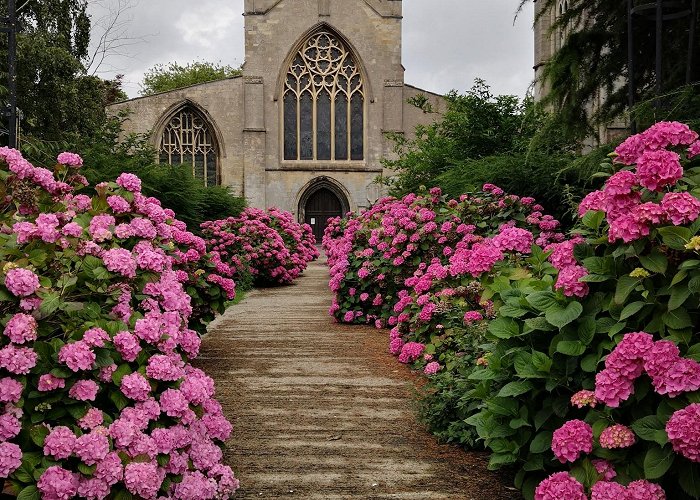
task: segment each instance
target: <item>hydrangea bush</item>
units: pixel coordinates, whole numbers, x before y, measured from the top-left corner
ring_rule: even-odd
[[[223,465],[221,445],[232,431],[215,397],[213,380],[189,362],[199,354],[200,338],[191,325],[201,325],[218,306],[215,299],[234,296],[234,282],[218,273],[215,264],[209,264],[203,241],[185,230],[185,226],[155,200],[141,195],[139,178],[125,173],[114,182],[97,185],[95,197],[78,193],[86,183],[78,169],[82,163],[78,155],[63,153],[54,171],[32,166],[15,150],[1,148],[0,183],[3,193],[0,238],[0,320],[3,330],[0,347],[0,477],[6,478],[10,489],[21,498],[67,499],[76,496],[87,498],[147,498],[166,497],[194,499],[230,497],[239,485],[229,466]]]
[[[258,284],[289,284],[299,277],[310,261],[319,257],[311,227],[307,224],[298,224],[291,213],[272,208],[266,211],[254,208],[246,208],[240,216],[222,220],[205,222],[202,226],[203,233],[209,245],[210,250],[222,267],[226,265],[230,267],[227,275],[235,278],[242,273],[250,273]]]
[[[496,259],[497,252],[475,243],[449,266],[461,266],[479,282],[473,292],[480,302],[491,300],[490,310],[464,306],[464,296],[442,299],[464,314],[468,335],[483,334],[485,355],[473,361],[470,357],[455,370],[441,369],[429,377],[434,397],[426,399],[448,415],[439,424],[450,439],[471,443],[462,436],[474,433],[491,453],[491,466],[514,465],[520,470],[515,480],[528,498],[548,499],[561,498],[700,498],[700,469],[697,463],[698,365],[700,346],[693,327],[699,319],[700,271],[700,199],[700,170],[693,159],[700,154],[698,135],[683,124],[662,122],[622,143],[616,150],[604,188],[587,195],[580,205],[581,227],[563,241],[534,241],[528,256],[513,242],[518,259]],[[349,280],[358,279],[352,264],[366,245],[347,235],[363,230],[351,220],[338,224],[333,231],[344,229],[344,236],[327,244],[334,255],[352,255],[352,259],[335,258],[333,277],[339,269],[350,269]],[[558,472],[541,483],[548,472],[561,470],[562,462],[575,462],[570,472]],[[407,344],[406,359],[420,359],[419,347]],[[421,327],[420,315],[406,318],[410,332]],[[420,236],[414,242],[419,249],[433,248],[430,235],[425,246]],[[402,298],[410,305],[415,298],[407,294],[394,300],[388,310]],[[420,261],[432,266],[433,254],[427,253]],[[399,276],[404,285],[416,269]],[[439,334],[438,325],[430,325],[429,335]]]

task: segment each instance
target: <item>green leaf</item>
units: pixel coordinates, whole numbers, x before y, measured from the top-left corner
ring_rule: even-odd
[[[700,498],[700,467],[698,464],[685,461],[682,461],[678,468],[678,479],[681,487],[687,494],[694,498]]]
[[[629,304],[625,306],[620,314],[620,320],[624,320],[632,316],[641,310],[646,304],[645,302],[641,301],[637,301]]]
[[[671,311],[676,309],[684,304],[686,300],[690,297],[691,293],[688,287],[682,286],[671,287],[671,293],[670,298],[668,304],[668,310]]]
[[[595,320],[592,316],[588,316],[583,320],[580,323],[578,330],[578,334],[579,338],[584,345],[589,345],[592,341],[595,335],[596,328],[596,324]]]
[[[132,494],[129,492],[125,490],[121,490],[114,496],[114,500],[132,500],[133,498]]]
[[[120,411],[128,405],[129,401],[121,392],[117,391],[112,391],[108,394],[110,399]]]
[[[596,354],[589,354],[582,359],[580,364],[583,371],[588,373],[592,373],[596,371],[599,358]]]
[[[594,230],[598,230],[600,226],[605,218],[605,213],[601,211],[589,211],[583,216],[582,221],[583,225],[588,228]]]
[[[542,431],[536,435],[530,444],[530,452],[532,453],[539,454],[547,452],[551,448],[552,438],[553,434],[552,431]]]
[[[504,339],[508,339],[512,337],[520,335],[519,323],[510,318],[500,317],[490,322],[488,327],[488,331],[497,338]]]
[[[688,275],[687,271],[681,270],[676,273],[676,274],[672,280],[670,286],[674,286],[683,281]]]
[[[29,463],[26,459],[22,459],[22,462],[19,468],[15,470],[13,474],[14,478],[23,483],[28,484],[34,483],[34,466]]]
[[[611,275],[613,272],[613,268],[614,262],[612,258],[608,257],[590,257],[583,260],[583,265],[590,273],[600,275]]]
[[[17,500],[41,500],[41,495],[36,485],[31,485],[22,489],[17,496]]]
[[[516,400],[507,398],[500,397],[492,398],[486,402],[486,406],[489,411],[498,415],[517,417],[518,415],[518,404]]]
[[[129,375],[133,372],[128,364],[124,363],[115,370],[112,375],[112,379],[115,385],[120,386],[122,378],[127,375]]]
[[[531,294],[526,297],[527,302],[534,308],[540,311],[544,312],[553,307],[558,306],[558,303],[556,294],[550,291],[542,291],[540,292],[536,292]]]
[[[49,292],[40,294],[42,301],[39,309],[41,314],[45,317],[50,315],[57,310],[58,310],[61,303],[60,295],[54,292]]]
[[[81,462],[81,463],[78,464],[78,469],[83,475],[88,476],[92,476],[96,469],[96,465],[89,466]]]
[[[658,446],[653,446],[647,450],[644,460],[644,473],[646,479],[657,479],[662,477],[669,469],[674,461],[675,455],[672,448],[665,449]]]
[[[654,273],[664,274],[668,267],[668,261],[667,257],[657,250],[656,250],[647,256],[640,256],[639,258],[641,263],[644,268]]]
[[[691,293],[695,294],[699,294],[700,292],[700,276],[695,276],[689,281],[688,285],[688,289]]]
[[[667,327],[673,329],[680,329],[687,328],[692,326],[692,322],[688,313],[684,308],[680,307],[678,308],[667,312],[662,315],[662,320]]]
[[[499,310],[500,315],[504,317],[517,318],[521,317],[529,313],[529,311],[525,309],[520,308],[506,304],[506,305],[502,306]]]
[[[529,391],[533,388],[533,384],[528,381],[512,381],[505,385],[498,393],[498,397],[511,397],[518,396],[525,393]]]
[[[669,247],[676,250],[685,250],[685,246],[692,237],[692,233],[688,228],[676,226],[669,226],[658,228],[658,231],[662,238],[664,244]]]
[[[665,427],[664,423],[658,415],[651,415],[639,419],[635,421],[630,425],[635,434],[642,440],[655,442],[662,446],[668,443],[668,439],[665,431]]]
[[[556,348],[557,352],[559,352],[568,356],[578,356],[582,354],[586,351],[586,346],[579,341],[563,341],[558,341]]]
[[[46,437],[49,433],[49,429],[43,425],[38,425],[30,428],[29,433],[32,440],[37,446],[42,447],[44,446],[44,442]]]
[[[548,373],[550,372],[552,364],[552,359],[544,353],[538,351],[534,351],[531,358],[533,367],[537,370]]]
[[[545,312],[545,317],[549,323],[561,329],[563,327],[577,319],[583,313],[583,306],[578,302],[570,302],[566,308],[551,308]]]
[[[533,331],[551,331],[557,329],[549,323],[548,323],[545,317],[537,317],[533,318],[529,318],[524,321],[525,327],[523,333],[529,333]]]
[[[628,275],[625,275],[619,278],[614,297],[614,302],[620,305],[624,304],[631,293],[642,280],[639,278],[634,278]]]

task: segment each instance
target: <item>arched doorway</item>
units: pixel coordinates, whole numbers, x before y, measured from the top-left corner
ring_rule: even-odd
[[[312,194],[307,201],[304,212],[305,214],[305,223],[311,225],[316,241],[320,243],[324,232],[330,218],[342,216],[343,214],[341,202],[335,194],[330,190],[326,188],[321,188]]]
[[[335,217],[343,217],[349,210],[349,205],[347,197],[339,186],[328,178],[322,177],[315,180],[307,186],[299,200],[299,221],[310,225],[317,242],[321,242],[324,232],[328,224],[328,220]]]

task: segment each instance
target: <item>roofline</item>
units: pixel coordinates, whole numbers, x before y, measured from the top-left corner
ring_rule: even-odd
[[[446,96],[443,94],[439,94],[435,92],[429,91],[410,84],[404,83],[404,87],[409,87],[413,89],[417,90],[423,93],[429,94],[438,97],[443,98]]]
[[[108,105],[107,107],[115,106],[115,105],[127,103],[142,99],[150,98],[156,96],[163,95],[171,93],[180,91],[186,89],[192,88],[228,80],[232,80],[242,78],[243,74],[239,75],[231,76],[219,79],[202,82],[166,91],[159,92],[152,94],[144,96],[140,96],[116,102]]]

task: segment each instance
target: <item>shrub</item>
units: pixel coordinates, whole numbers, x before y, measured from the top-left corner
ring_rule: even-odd
[[[115,183],[102,183],[93,197],[78,193],[85,179],[76,172],[82,161],[77,155],[61,154],[55,172],[30,165],[16,151],[2,148],[0,154],[6,164],[0,171],[3,192],[0,241],[0,312],[4,334],[0,340],[0,399],[3,403],[0,477],[7,478],[12,490],[21,497],[68,498],[77,495],[89,498],[171,495],[180,498],[230,497],[239,485],[230,468],[222,464],[221,442],[227,439],[232,429],[214,396],[214,381],[189,363],[197,355],[201,339],[188,325],[193,313],[192,300],[182,285],[196,278],[188,272],[203,255],[203,242],[185,230],[185,225],[174,218],[174,214],[140,192],[140,180],[132,174],[122,174]],[[231,292],[232,282],[212,279],[208,274],[209,287]],[[196,286],[205,287],[197,276]]]

